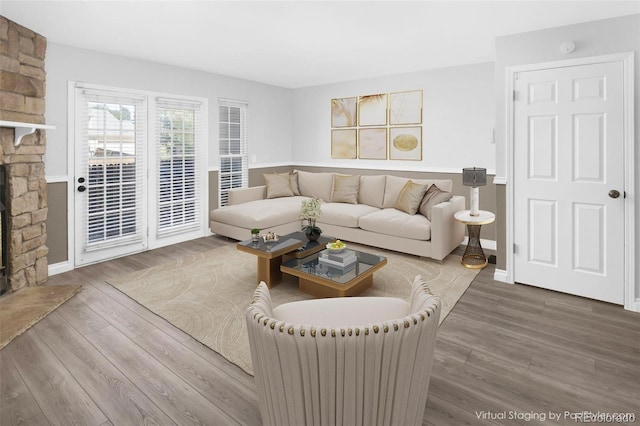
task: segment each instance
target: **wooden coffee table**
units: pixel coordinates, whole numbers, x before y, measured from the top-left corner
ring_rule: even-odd
[[[322,236],[316,241],[309,241],[302,232],[296,232],[286,235],[280,236],[278,242],[266,243],[261,239],[256,242],[249,240],[239,242],[236,247],[237,249],[257,256],[257,282],[265,281],[269,289],[280,283],[282,276],[280,268],[283,261],[283,255],[285,259],[295,258],[303,258],[323,250],[328,242],[335,241],[334,237]]]
[[[318,258],[322,252],[300,259],[291,259],[282,263],[280,269],[284,273],[298,277],[300,291],[318,297],[333,297],[356,296],[372,286],[373,280],[373,273],[388,263],[385,256],[379,256],[363,252],[352,250],[356,254],[357,260],[354,268],[347,268],[346,273],[337,268],[329,267],[319,262]]]

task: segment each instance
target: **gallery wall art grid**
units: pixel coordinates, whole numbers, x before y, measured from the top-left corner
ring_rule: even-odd
[[[335,159],[348,159],[411,160],[418,161],[422,160],[422,90],[385,93],[331,99],[331,157]]]

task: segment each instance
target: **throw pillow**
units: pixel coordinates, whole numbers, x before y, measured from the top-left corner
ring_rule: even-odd
[[[290,181],[290,184],[293,194],[297,196],[301,195],[300,192],[298,182],[298,175],[297,171],[295,171],[289,174]]]
[[[371,176],[361,176],[360,181],[360,185],[358,197],[358,201],[360,204],[364,204],[375,207],[381,208],[383,207],[384,191],[386,180],[386,175],[375,175]]]
[[[383,208],[393,208],[404,186],[410,179],[402,177],[387,175],[386,177],[383,204]]]
[[[421,214],[425,216],[429,220],[431,220],[431,214],[433,206],[448,201],[452,198],[453,194],[451,192],[445,191],[440,190],[437,185],[433,184],[427,191],[420,205],[419,210]]]
[[[358,196],[360,180],[360,175],[340,175],[336,174],[334,177],[332,197],[332,202],[358,204]]]
[[[394,208],[405,212],[411,215],[415,215],[419,208],[420,204],[423,199],[428,188],[427,185],[416,183],[410,180],[408,180],[402,189],[398,198],[395,203]]]
[[[333,187],[333,180],[334,174],[321,172],[319,173],[297,170],[299,189],[302,196],[312,197],[315,196],[325,202],[331,202],[331,194]]]
[[[289,197],[294,195],[294,194],[291,188],[289,174],[287,173],[281,173],[279,174],[276,173],[272,174],[263,174],[265,180],[267,196],[267,199],[282,197]]]

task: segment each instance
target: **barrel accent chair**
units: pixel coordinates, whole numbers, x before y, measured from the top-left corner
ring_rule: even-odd
[[[440,299],[432,295],[422,278],[418,275],[412,283],[410,302],[391,297],[363,297],[320,299],[288,303],[273,308],[269,291],[265,283],[260,283],[246,314],[250,347],[263,425],[285,426],[318,425],[421,425],[424,417],[440,312]]]

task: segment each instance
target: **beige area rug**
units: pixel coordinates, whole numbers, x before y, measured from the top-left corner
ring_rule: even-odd
[[[253,374],[244,314],[256,287],[256,256],[236,250],[234,244],[195,255],[188,255],[173,262],[128,274],[108,282],[144,306],[220,354],[249,373]],[[388,264],[375,273],[373,286],[362,296],[391,296],[408,300],[411,283],[416,275],[421,274],[435,295],[441,296],[442,309],[441,322],[466,290],[479,271],[462,267],[459,256],[450,256],[441,263],[422,258],[350,244],[350,247],[386,256]],[[274,306],[288,302],[309,299],[313,297],[298,291],[297,278],[286,276],[283,282],[270,290]]]
[[[23,333],[78,292],[82,287],[78,285],[62,285],[60,286],[49,286],[29,287],[23,288],[15,292],[4,295],[0,298],[0,350],[8,344],[15,338]]]

